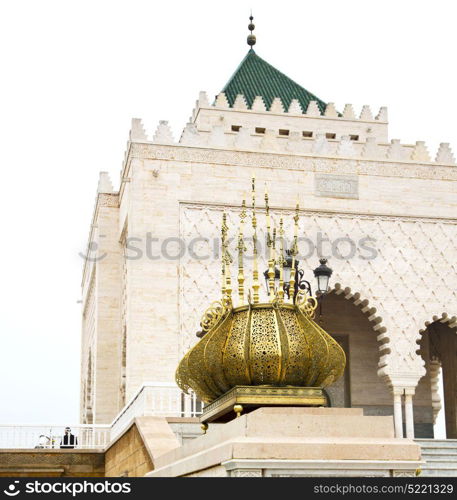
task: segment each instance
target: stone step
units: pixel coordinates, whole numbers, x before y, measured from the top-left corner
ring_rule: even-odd
[[[426,477],[457,477],[457,440],[417,439],[416,441],[421,447],[423,460],[426,462],[422,467],[422,471],[421,476]]]
[[[432,457],[434,458],[426,457],[422,456],[422,458],[426,463],[430,465],[437,466],[437,464],[447,464],[451,465],[456,468],[457,465],[457,459],[455,458],[450,458],[445,456],[443,457]]]
[[[437,453],[430,454],[422,452],[422,458],[425,460],[446,460],[453,461],[457,460],[457,454]]]
[[[419,477],[457,477],[457,469],[422,469],[422,471]]]
[[[449,461],[446,459],[432,460],[428,460],[427,458],[425,465],[424,463],[423,467],[428,468],[457,468],[457,461]]]
[[[457,450],[444,448],[428,449],[421,448],[422,454],[423,455],[434,456],[438,455],[449,456],[453,456],[457,455]]]
[[[457,460],[457,455],[441,454],[426,454],[422,453],[422,458],[427,461],[443,461],[456,462]]]
[[[429,450],[438,449],[442,449],[450,451],[457,450],[457,445],[453,446],[446,445],[442,444],[437,444],[433,446],[429,445],[424,446],[422,443],[416,443],[422,446],[420,447],[426,451]]]
[[[453,448],[457,449],[457,440],[446,440],[424,439],[416,439],[415,441],[423,448],[434,448],[436,447]]]
[[[430,448],[422,448],[422,454],[425,455],[447,455],[451,456],[456,455],[457,457],[457,449],[448,448],[442,447],[438,447],[434,448],[428,447]]]
[[[446,462],[436,462],[434,463],[425,463],[422,467],[422,469],[432,469],[436,470],[440,469],[445,470],[447,469],[452,470],[457,469],[457,465],[455,464],[450,464]]]

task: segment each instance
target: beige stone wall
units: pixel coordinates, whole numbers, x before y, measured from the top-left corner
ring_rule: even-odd
[[[148,452],[136,425],[133,425],[130,429],[117,440],[106,452],[106,477],[118,477],[122,476],[131,477],[141,477],[153,470],[153,464]]]
[[[103,451],[83,450],[59,450],[0,450],[0,477],[105,477],[105,459]]]
[[[97,251],[88,251],[91,260],[87,261],[83,281],[83,320],[81,370],[81,421],[89,423],[110,423],[122,407],[120,399],[120,343],[121,337],[120,314],[122,251],[118,236],[118,220],[119,216],[118,197],[113,194],[99,193],[97,199],[91,235],[91,241]],[[87,404],[88,396],[91,402],[93,418],[88,419]],[[92,370],[89,369],[89,352],[92,364]],[[93,375],[89,380],[89,371]]]
[[[120,316],[122,251],[117,230],[118,222],[118,210],[117,199],[109,199],[100,207],[97,219],[100,259],[97,263],[97,328],[96,351],[95,405],[95,423],[104,423],[111,422],[122,407],[120,399],[120,343],[121,339]]]
[[[97,323],[96,320],[96,307],[97,297],[95,273],[95,268],[93,268],[90,275],[85,296],[82,318],[81,358],[80,414],[80,421],[83,423],[93,423],[95,366],[94,361],[96,330]]]
[[[144,255],[140,260],[127,259],[127,269],[129,292],[127,311],[128,320],[127,353],[126,399],[129,399],[144,381],[167,382],[173,380],[180,353],[178,348],[180,335],[179,331],[177,291],[178,277],[177,261],[152,260],[146,257],[144,243],[147,233],[162,240],[171,236],[178,236],[176,223],[179,217],[179,206],[174,196],[168,196],[172,191],[173,179],[164,185],[155,183],[152,172],[144,169],[136,161],[132,166],[129,188],[128,234],[132,238],[138,238]],[[128,255],[136,255],[132,250]]]

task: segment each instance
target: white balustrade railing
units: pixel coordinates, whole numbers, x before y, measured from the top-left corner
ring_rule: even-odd
[[[200,415],[202,411],[202,404],[197,398],[195,394],[185,395],[174,383],[144,383],[116,417],[111,424],[103,425],[81,424],[70,426],[71,432],[77,439],[75,449],[105,449],[111,441],[121,434],[135,417],[148,416],[175,417],[194,417]],[[0,449],[26,449],[37,448],[52,449],[69,448],[63,440],[65,429],[69,425],[0,424]]]
[[[125,406],[111,424],[111,439],[115,439],[135,417],[142,416],[185,417],[194,417],[202,414],[202,404],[197,398],[194,392],[189,395],[185,394],[173,383],[156,383],[151,382],[144,383],[141,387]]]
[[[22,449],[26,448],[47,449],[73,448],[82,449],[103,449],[109,444],[110,436],[110,425],[81,425],[81,424],[70,426],[72,435],[75,437],[64,440],[64,436],[66,425],[52,424],[54,425],[45,424],[41,425],[33,424],[0,424],[0,448],[5,449]]]

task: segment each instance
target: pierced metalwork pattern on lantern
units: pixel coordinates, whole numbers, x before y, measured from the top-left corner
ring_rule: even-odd
[[[176,380],[179,386],[186,391],[190,387],[195,391],[199,398],[208,403],[215,400],[236,386],[269,386],[324,387],[334,382],[344,372],[345,360],[344,352],[328,334],[296,306],[275,303],[244,306],[228,310],[220,320],[185,356],[177,369]]]
[[[249,384],[251,383],[247,361],[249,357],[249,337],[247,330],[250,311],[240,311],[235,315],[223,355],[223,363],[225,375],[227,380],[232,387],[236,385]]]
[[[279,336],[279,331],[275,315],[275,311],[271,308],[252,309],[251,326],[250,353],[250,371],[253,384],[277,384],[279,378],[281,366],[281,350]]]
[[[204,354],[206,345],[211,335],[206,334],[200,342],[196,344],[189,354],[188,363],[190,374],[193,379],[196,383],[196,387],[192,387],[200,399],[207,401],[214,399],[218,396],[220,392],[216,385],[205,369]]]
[[[224,372],[221,368],[223,365],[223,358],[224,350],[228,336],[232,326],[233,320],[233,316],[229,313],[218,325],[214,330],[209,332],[204,354],[204,358],[206,369],[213,379],[214,382],[220,391],[225,392],[231,388],[231,386],[227,381]]]
[[[318,386],[317,382],[320,374],[324,369],[327,363],[329,352],[328,345],[325,338],[321,334],[317,327],[316,323],[308,318],[302,311],[298,310],[299,312],[297,316],[298,320],[307,340],[309,345],[312,346],[312,354],[310,358],[310,363],[308,375],[306,382],[306,386]]]
[[[191,378],[189,369],[188,368],[188,359],[190,351],[185,354],[185,355],[180,363],[175,375],[176,382],[179,387],[187,394],[190,388],[195,384]]]
[[[295,385],[299,386],[304,384],[307,379],[310,363],[310,348],[307,340],[301,329],[297,319],[295,311],[291,309],[279,308],[278,313],[283,323],[288,336],[288,358],[285,364],[285,378],[290,385]]]

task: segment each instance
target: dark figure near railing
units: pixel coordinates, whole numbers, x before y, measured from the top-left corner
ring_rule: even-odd
[[[66,427],[64,436],[63,436],[60,444],[60,448],[65,448],[69,449],[69,448],[73,449],[78,444],[77,441],[77,437],[71,433],[71,429],[68,427]]]

